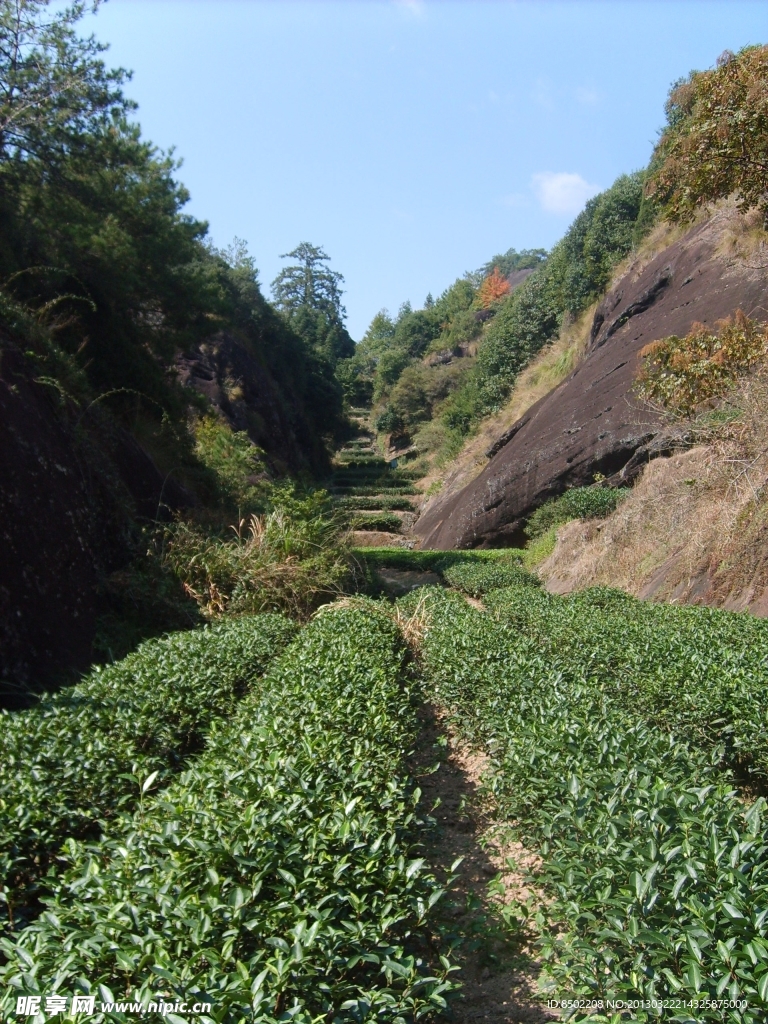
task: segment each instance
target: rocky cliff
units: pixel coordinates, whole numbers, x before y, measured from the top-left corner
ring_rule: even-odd
[[[131,557],[131,523],[137,519],[158,519],[170,508],[181,508],[194,499],[171,478],[164,477],[136,441],[95,407],[88,412],[66,405],[49,382],[38,380],[26,356],[13,344],[4,338],[0,347],[0,704],[13,706],[35,691],[89,665],[95,624],[101,610],[97,582]]]
[[[651,341],[673,334],[686,334],[694,320],[711,324],[741,308],[750,316],[768,321],[768,289],[764,270],[729,255],[723,238],[744,229],[738,214],[728,205],[649,258],[638,258],[618,276],[595,312],[589,345],[581,363],[567,379],[528,410],[488,451],[489,462],[478,476],[457,492],[437,496],[427,505],[415,528],[420,547],[441,549],[508,546],[522,543],[526,518],[536,507],[570,487],[590,484],[599,473],[615,484],[629,482],[652,457],[666,454],[678,444],[657,414],[640,403],[632,393],[641,349]]]
[[[281,389],[250,348],[230,332],[221,331],[204,342],[177,355],[176,368],[181,383],[201,393],[236,431],[246,431],[254,442],[264,451],[274,471],[281,473],[308,470],[320,476],[329,470],[328,456],[322,440],[311,426],[305,413],[301,397],[291,392],[285,381]]]
[[[0,706],[15,706],[27,700],[30,694],[57,684],[90,664],[96,622],[105,609],[102,588],[105,578],[124,566],[136,552],[137,525],[156,522],[196,503],[196,498],[177,482],[172,472],[162,474],[142,446],[95,402],[84,408],[64,399],[52,380],[41,379],[19,343],[0,336]],[[182,384],[202,393],[235,430],[244,430],[261,447],[275,472],[323,471],[329,463],[321,438],[311,429],[299,397],[280,387],[247,347],[225,331],[178,357],[176,370]]]

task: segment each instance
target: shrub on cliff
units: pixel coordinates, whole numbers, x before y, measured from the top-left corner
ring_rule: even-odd
[[[713,331],[697,321],[685,337],[670,336],[647,345],[640,352],[643,362],[637,382],[638,393],[647,400],[681,415],[691,415],[702,402],[719,397],[768,353],[768,329],[738,310],[734,316],[717,322]]]
[[[625,495],[626,491],[598,486],[591,486],[570,489],[562,495],[547,502],[534,511],[529,518],[526,528],[527,535],[533,539],[538,538],[554,527],[575,519],[603,518],[613,512]]]
[[[742,210],[758,205],[768,221],[768,188],[765,181],[768,164],[768,46],[747,46],[736,54],[726,51],[718,60],[716,68],[705,72],[695,71],[673,88],[667,104],[667,124],[654,155],[655,169],[648,182],[648,194],[664,204],[667,215],[676,219],[688,220],[706,203],[735,194]]]

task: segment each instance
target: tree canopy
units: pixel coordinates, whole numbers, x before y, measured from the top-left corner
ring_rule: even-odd
[[[736,193],[741,210],[758,206],[768,221],[768,46],[749,46],[734,54],[727,51],[719,58],[715,69],[703,72],[695,71],[673,87],[667,105],[667,125],[657,146],[647,189],[649,196],[664,204],[666,213],[674,219],[689,220],[703,204]]]
[[[495,268],[503,276],[508,276],[515,271],[525,269],[535,269],[547,259],[547,251],[543,249],[524,249],[519,251],[510,247],[506,252],[498,254],[480,268],[479,274],[484,277],[492,273]]]
[[[341,302],[343,276],[329,267],[330,257],[319,247],[303,241],[298,247],[280,258],[297,260],[294,264],[284,267],[272,283],[272,293],[277,308],[281,310],[295,329],[319,352],[335,363],[338,359],[353,356],[354,344],[344,325],[346,311]]]
[[[76,2],[53,13],[49,12],[49,0],[4,0],[0,5],[0,160],[35,158],[49,164],[61,159],[64,154],[108,130],[135,105],[125,98],[120,88],[128,76],[123,69],[107,70],[99,55],[108,48],[91,37],[84,39],[78,36],[74,27],[89,6],[94,11],[100,4],[100,0],[90,3]]]

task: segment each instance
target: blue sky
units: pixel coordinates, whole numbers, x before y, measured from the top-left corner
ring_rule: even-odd
[[[710,67],[722,51],[768,40],[768,6],[762,0],[713,2],[698,0],[565,0],[465,0],[345,0],[110,0],[86,26],[111,46],[108,61],[134,70],[127,92],[139,103],[138,117],[145,135],[163,149],[173,146],[184,163],[179,175],[192,194],[188,211],[209,222],[214,243],[225,247],[235,235],[247,241],[266,293],[281,264],[279,256],[305,240],[323,246],[344,276],[349,331],[358,340],[379,308],[397,309],[405,299],[421,306],[428,291],[437,295],[457,277],[508,248],[551,247],[589,195],[647,162],[660,124],[669,84],[692,69]]]

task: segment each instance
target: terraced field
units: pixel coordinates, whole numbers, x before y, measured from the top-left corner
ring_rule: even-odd
[[[707,609],[647,605],[614,591],[596,590],[566,598],[548,596],[510,551],[433,552],[371,547],[358,550],[371,569],[428,574],[438,585],[415,589],[397,601],[355,596],[325,607],[301,631],[278,616],[257,616],[147,644],[135,654],[39,707],[5,715],[2,791],[5,933],[0,942],[3,1019],[13,1018],[16,994],[94,994],[98,1020],[129,1021],[125,1011],[97,1007],[121,999],[208,1002],[202,1024],[452,1021],[659,1021],[757,1024],[768,1019],[768,849],[764,792],[768,778],[768,622]],[[351,463],[373,462],[379,477],[386,472],[360,441]],[[151,1010],[147,1021],[171,1019]]]
[[[410,531],[418,515],[419,492],[414,485],[414,473],[388,461],[377,451],[374,438],[365,425],[364,410],[353,411],[353,419],[360,427],[360,434],[348,442],[336,453],[329,489],[336,499],[337,507],[348,515],[355,542],[362,546],[408,546]]]

